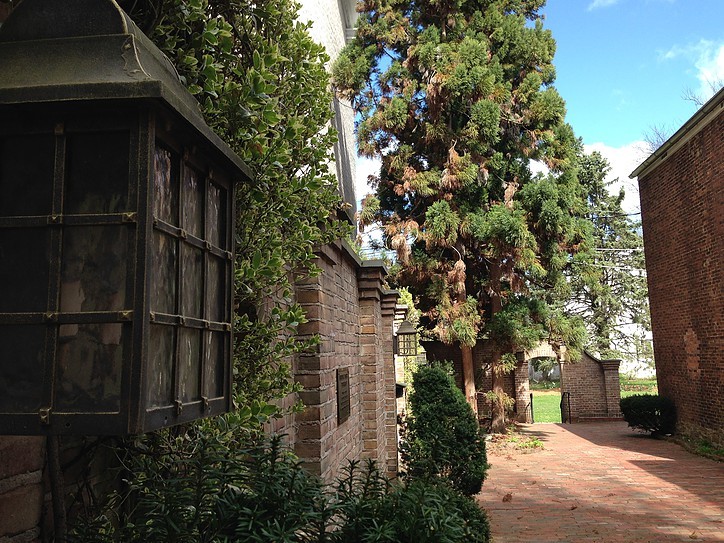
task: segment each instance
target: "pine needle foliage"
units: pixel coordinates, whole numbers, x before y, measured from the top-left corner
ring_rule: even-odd
[[[587,215],[593,226],[594,250],[576,259],[571,276],[572,302],[576,310],[584,320],[589,331],[588,350],[605,358],[621,358],[653,366],[653,355],[650,340],[650,318],[643,246],[639,216],[625,211],[622,206],[625,195],[623,187],[615,192],[610,191],[611,185],[619,180],[607,182],[606,177],[610,170],[607,160],[597,152],[579,157],[579,178],[587,193],[588,209]]]

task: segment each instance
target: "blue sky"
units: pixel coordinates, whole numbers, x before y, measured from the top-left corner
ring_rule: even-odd
[[[630,211],[639,208],[635,182],[627,179],[628,175],[645,157],[642,141],[654,125],[672,134],[696,112],[697,106],[682,97],[687,90],[708,99],[713,93],[707,81],[724,80],[724,0],[549,0],[544,10],[544,26],[552,31],[557,44],[555,63],[557,70],[556,86],[567,103],[567,119],[589,150],[598,150],[610,161],[613,170],[611,178],[618,177],[628,192],[626,206]]]
[[[557,68],[557,86],[568,105],[568,120],[586,143],[603,142],[612,146],[622,146],[640,138],[651,125],[667,125],[676,129],[694,113],[695,106],[681,97],[686,88],[701,92],[701,77],[712,76],[724,77],[724,0],[549,0],[545,8],[545,27],[551,29],[558,45],[554,62]]]
[[[624,207],[631,212],[639,209],[636,181],[627,179],[629,174],[647,157],[643,142],[646,133],[654,126],[673,133],[695,113],[697,106],[682,97],[687,89],[707,97],[713,95],[705,80],[724,80],[724,0],[549,0],[544,8],[544,27],[551,30],[557,43],[557,52],[554,60],[557,70],[556,86],[567,103],[567,119],[589,151],[598,150],[608,159],[612,169],[609,179],[618,178],[628,192]],[[379,166],[364,159],[358,159],[358,200],[365,196],[365,177]]]

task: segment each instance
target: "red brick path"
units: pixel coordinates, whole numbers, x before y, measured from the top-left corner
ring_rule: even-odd
[[[619,543],[724,542],[724,464],[692,455],[674,443],[653,439],[629,429],[624,422],[566,424],[539,424],[522,426],[522,434],[537,436],[544,444],[544,449],[529,453],[489,452],[490,469],[478,501],[489,514],[494,543],[550,543],[554,542]]]

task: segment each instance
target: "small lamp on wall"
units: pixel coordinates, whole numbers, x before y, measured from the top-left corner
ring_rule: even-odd
[[[417,333],[415,328],[409,321],[405,320],[398,327],[396,336],[397,338],[397,356],[417,356]]]
[[[0,434],[44,434],[123,435],[143,432],[225,412],[231,409],[234,184],[252,181],[249,169],[205,123],[197,103],[182,85],[172,65],[112,0],[23,0],[0,29]]]

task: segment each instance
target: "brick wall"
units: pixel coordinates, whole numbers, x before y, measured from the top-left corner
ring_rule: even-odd
[[[724,302],[724,159],[724,112],[718,107],[712,119],[705,121],[683,146],[671,150],[665,160],[639,178],[645,253],[659,394],[674,400],[678,412],[678,430],[690,434],[703,434],[721,444],[724,440]],[[724,104],[724,95],[719,93],[719,101]]]
[[[621,415],[619,406],[620,398],[619,365],[621,360],[599,360],[588,353],[584,352],[580,360],[575,362],[564,362],[561,366],[561,393],[570,393],[570,414],[573,421],[579,421],[595,419],[620,419]]]
[[[296,283],[296,297],[306,312],[308,321],[299,327],[299,335],[319,335],[320,343],[313,351],[300,354],[294,362],[295,379],[305,387],[299,396],[305,405],[304,411],[284,420],[277,421],[273,431],[286,434],[295,451],[309,470],[330,481],[337,477],[349,460],[372,457],[389,476],[397,473],[396,415],[394,358],[392,348],[393,322],[397,293],[383,289],[383,282],[386,271],[380,262],[361,262],[346,244],[338,243],[322,247],[317,254],[322,274]],[[349,376],[349,417],[344,421],[338,417],[337,371],[347,369]]]
[[[38,542],[41,535],[40,528],[45,493],[43,477],[45,462],[45,438],[33,436],[0,436],[0,542]]]

